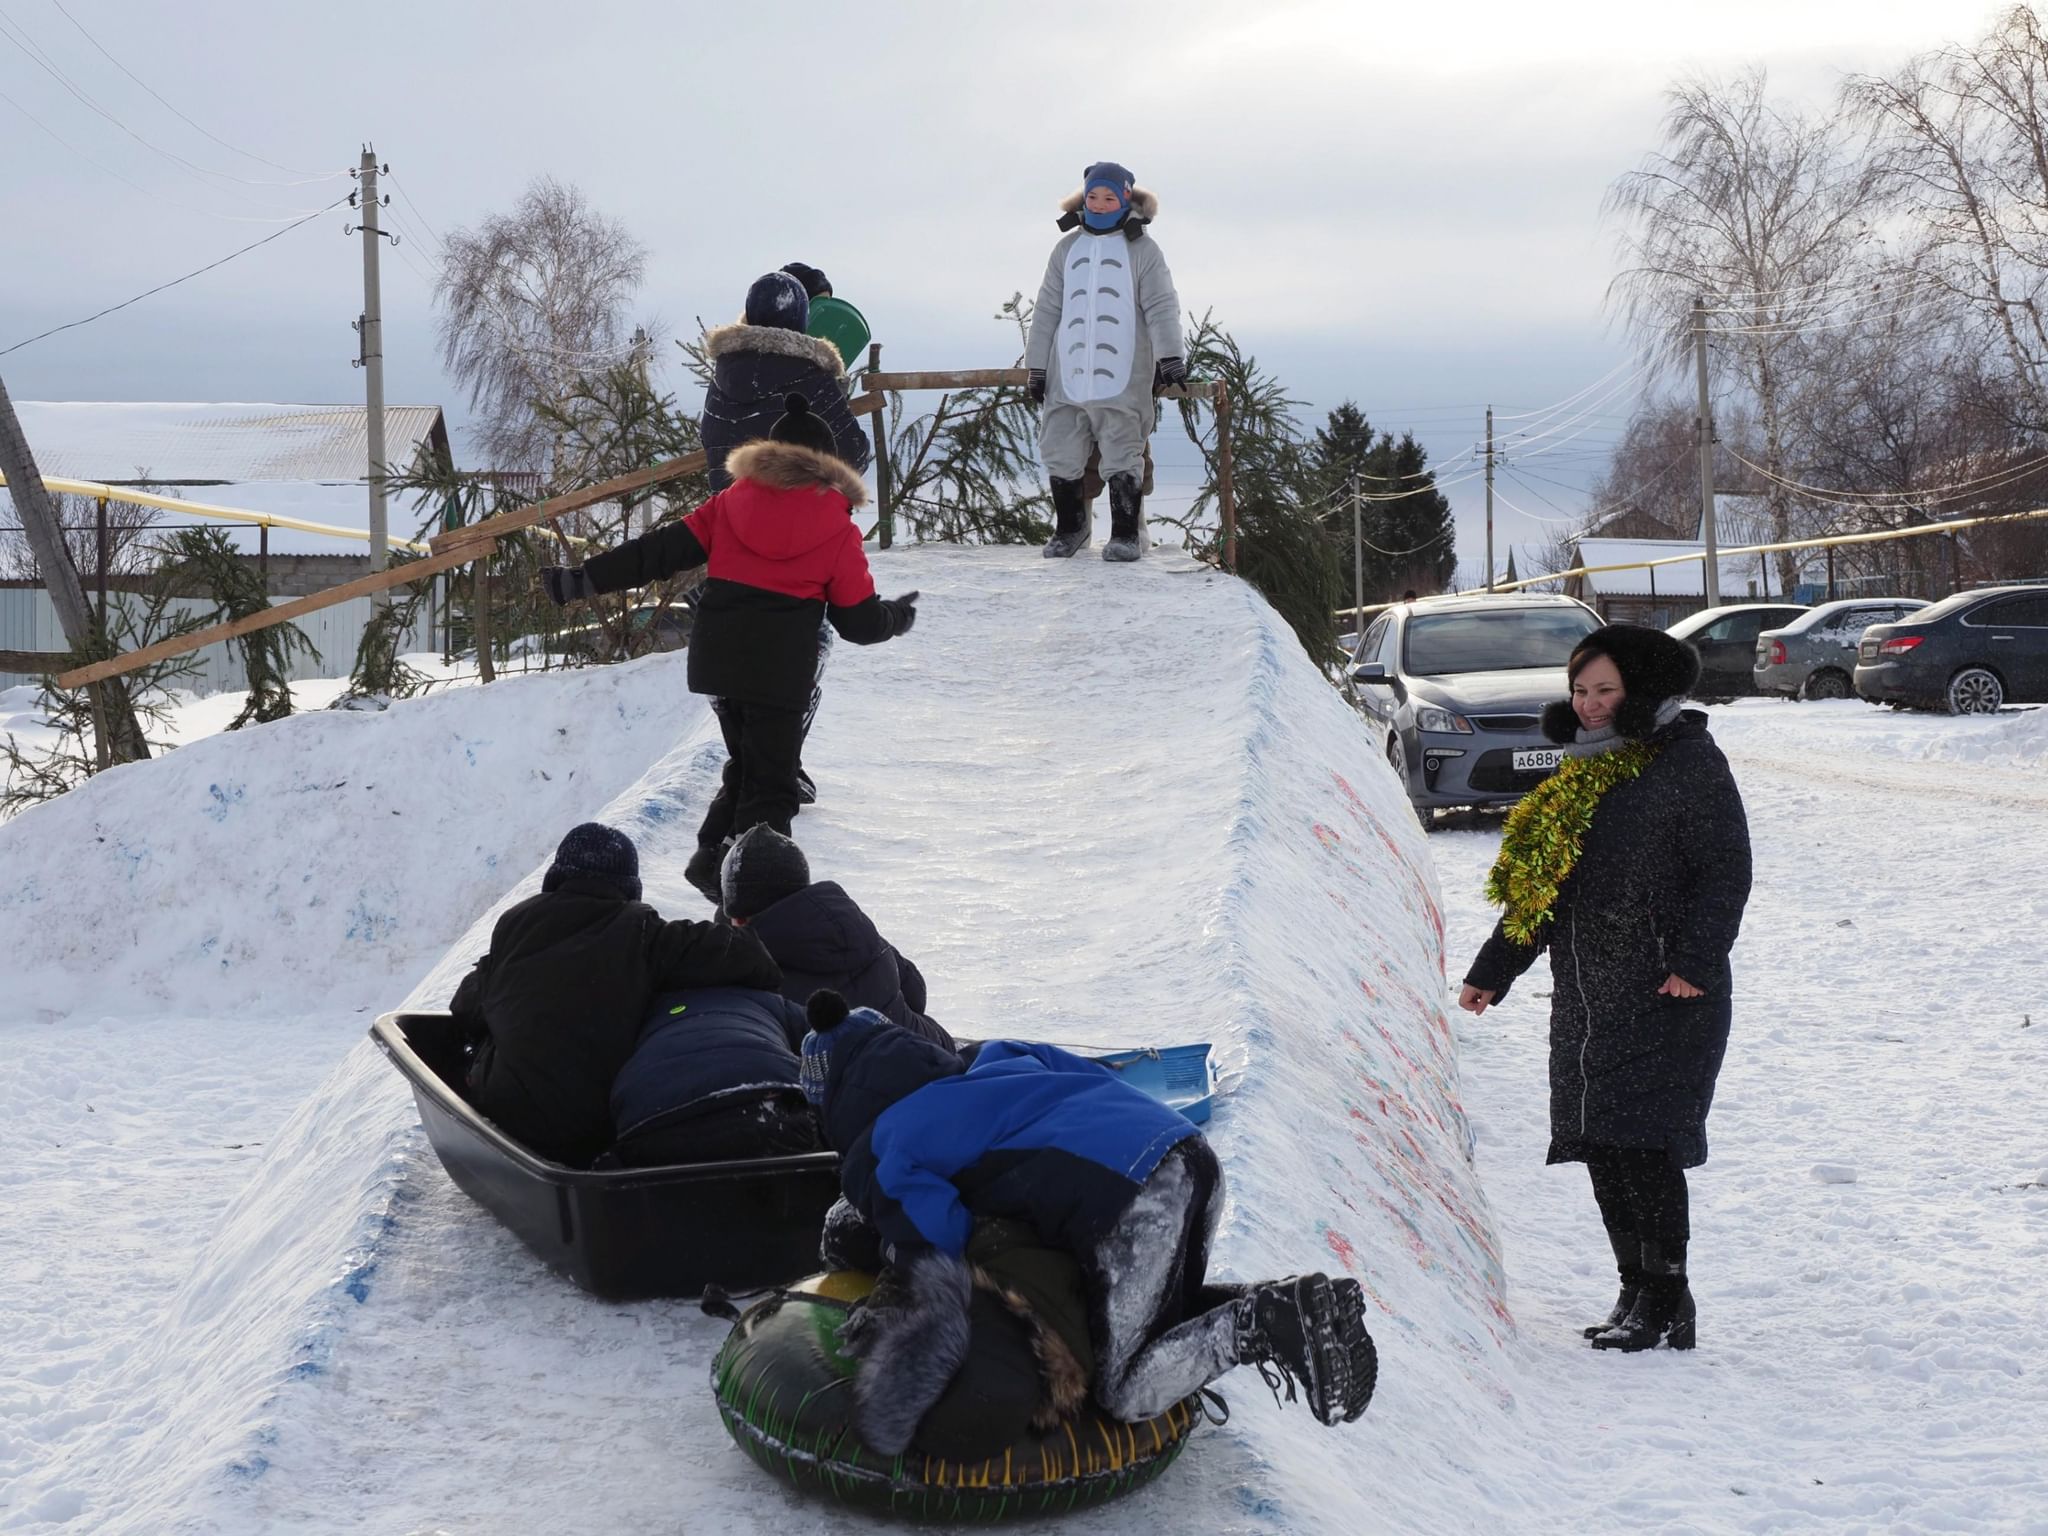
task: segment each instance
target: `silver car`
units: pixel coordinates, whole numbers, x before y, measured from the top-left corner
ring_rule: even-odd
[[[1908,597],[1862,597],[1828,602],[1814,607],[1782,627],[1758,634],[1752,675],[1760,694],[1809,699],[1842,699],[1856,697],[1853,682],[1859,640],[1870,625],[1895,623],[1927,606],[1924,599]]]
[[[1561,749],[1542,735],[1538,719],[1544,706],[1567,697],[1566,662],[1578,641],[1601,625],[1593,610],[1570,598],[1548,594],[1478,594],[1438,597],[1397,604],[1375,618],[1357,643],[1349,673],[1359,708],[1380,728],[1383,751],[1424,819],[1433,808],[1509,803],[1548,776],[1563,758]]]

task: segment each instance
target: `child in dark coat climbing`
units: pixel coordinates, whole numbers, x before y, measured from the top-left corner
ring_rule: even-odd
[[[1046,1246],[1078,1262],[1087,1292],[1096,1399],[1111,1416],[1130,1423],[1156,1415],[1239,1364],[1256,1363],[1275,1390],[1300,1384],[1317,1419],[1332,1426],[1361,1416],[1373,1391],[1377,1366],[1358,1284],[1317,1274],[1250,1286],[1210,1284],[1205,1273],[1224,1186],[1216,1157],[1191,1123],[1095,1063],[1050,1046],[998,1039],[983,1045],[972,1067],[869,1010],[848,1011],[844,999],[824,992],[811,999],[802,1068],[803,1091],[821,1113],[827,1141],[841,1154],[845,1197],[879,1233],[895,1273],[888,1301],[854,1331],[862,1365],[855,1381],[856,1420],[865,1443],[885,1455],[904,1451],[968,1352],[972,1277],[963,1256],[982,1221],[1021,1221]]]
[[[729,922],[751,930],[783,970],[782,995],[800,1004],[818,990],[836,991],[855,1007],[873,1008],[895,1023],[951,1051],[954,1039],[925,1013],[928,1001],[925,979],[914,963],[881,935],[870,918],[836,882],[811,882],[809,864],[799,845],[765,825],[755,827],[736,840],[722,868],[723,909]]]
[[[609,1098],[615,1077],[632,1052],[651,998],[659,991],[683,987],[734,986],[774,990],[781,979],[774,963],[752,934],[720,925],[664,919],[642,900],[636,848],[625,834],[599,823],[584,823],[564,836],[537,894],[509,908],[495,923],[490,948],[461,983],[450,1006],[456,1022],[476,1050],[466,1083],[472,1103],[501,1129],[544,1158],[586,1168],[613,1140]]]
[[[831,342],[806,334],[810,298],[832,292],[820,271],[796,263],[757,279],[747,293],[742,320],[706,333],[703,352],[713,368],[699,424],[712,489],[721,491],[733,483],[738,471],[729,471],[728,456],[739,447],[770,435],[791,394],[801,394],[829,437],[826,450],[859,472],[871,458],[868,437],[848,408],[845,364]]]
[[[833,438],[800,394],[790,396],[768,439],[739,447],[729,460],[737,480],[685,517],[571,568],[543,568],[542,584],[555,603],[636,587],[703,564],[709,568],[687,658],[689,689],[710,696],[729,753],[720,788],[708,809],[684,877],[715,904],[719,899],[719,867],[732,837],[763,822],[786,835],[800,807],[798,772],[805,711],[817,672],[818,632],[822,619],[853,644],[875,644],[909,631],[916,618],[915,591],[889,601],[878,598],[851,509],[866,499],[855,471],[834,455]]]

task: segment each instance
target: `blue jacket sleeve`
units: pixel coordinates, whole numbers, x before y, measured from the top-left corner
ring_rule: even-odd
[[[876,1148],[875,1183],[883,1199],[874,1202],[873,1215],[886,1240],[894,1247],[927,1245],[957,1257],[963,1255],[974,1223],[950,1177],[922,1161],[915,1150],[898,1138]]]

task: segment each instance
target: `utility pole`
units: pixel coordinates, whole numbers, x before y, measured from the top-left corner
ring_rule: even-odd
[[[1489,404],[1486,410],[1485,474],[1486,551],[1485,586],[1490,593],[1494,584],[1494,454],[1493,409]]]
[[[632,337],[629,364],[635,372],[643,388],[651,391],[652,338],[644,326],[636,326]],[[650,491],[642,502],[639,515],[640,532],[643,536],[652,529],[655,517],[654,495]]]
[[[96,622],[78,571],[65,542],[58,514],[51,502],[3,382],[0,382],[0,470],[68,643],[75,654],[94,660],[107,653],[104,628]],[[98,766],[148,759],[151,754],[123,683],[111,680],[90,686]]]
[[[1354,531],[1354,628],[1359,634],[1363,633],[1363,567],[1362,500],[1357,469],[1354,468],[1352,476],[1352,504]]]
[[[359,323],[360,341],[359,365],[365,370],[367,419],[370,553],[372,573],[385,570],[388,563],[388,535],[385,472],[387,461],[381,317],[380,241],[384,233],[379,226],[378,164],[373,148],[365,145],[359,165],[359,206],[362,216],[364,309]],[[387,589],[375,595],[379,607],[389,606],[391,592]]]
[[[1715,492],[1713,470],[1713,428],[1710,413],[1706,340],[1706,308],[1703,297],[1695,297],[1693,309],[1693,331],[1696,362],[1699,466],[1701,481],[1701,531],[1705,606],[1714,607],[1721,604],[1715,514]]]

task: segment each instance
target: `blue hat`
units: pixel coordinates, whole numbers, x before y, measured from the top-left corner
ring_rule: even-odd
[[[833,991],[813,992],[805,1008],[811,1028],[803,1043],[799,1081],[807,1100],[819,1109],[829,1145],[843,1154],[893,1105],[925,1085],[963,1072],[964,1064],[954,1052],[893,1023],[885,1015],[868,1008],[850,1009],[845,999]]]
[[[1107,232],[1116,228],[1129,214],[1135,179],[1130,171],[1116,162],[1099,162],[1086,168],[1083,174],[1083,223],[1092,231]],[[1108,189],[1118,197],[1119,207],[1114,214],[1098,214],[1088,211],[1085,206],[1085,194],[1098,188]]]
[[[758,278],[748,290],[743,317],[746,324],[759,327],[770,327],[805,332],[808,325],[809,298],[802,281],[785,271],[775,271]]]
[[[568,879],[599,880],[615,888],[625,900],[638,901],[642,894],[636,846],[626,834],[603,824],[588,821],[571,829],[562,840],[542,882],[542,892],[553,892]]]

